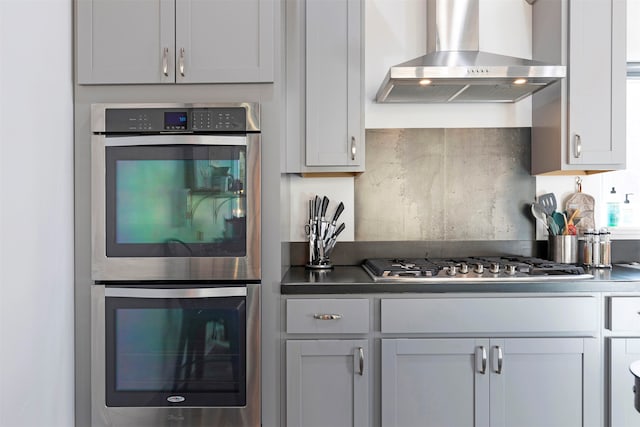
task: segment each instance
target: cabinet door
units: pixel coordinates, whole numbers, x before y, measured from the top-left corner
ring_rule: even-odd
[[[597,356],[599,352],[596,339],[568,338],[546,339],[526,338],[524,339],[492,339],[490,356],[491,382],[491,425],[497,427],[517,426],[571,427],[596,426],[600,425],[599,399],[600,371]]]
[[[363,163],[363,142],[361,76],[361,32],[362,6],[360,0],[306,0],[306,166],[357,166]]]
[[[176,82],[183,83],[273,82],[274,10],[275,0],[176,0]]]
[[[286,344],[287,360],[286,374],[287,378],[287,427],[326,427],[369,426],[369,379],[370,365],[368,359],[368,340],[288,340]]]
[[[441,426],[471,427],[489,426],[489,369],[487,359],[489,340],[484,339],[382,339],[381,405],[382,413],[382,425],[386,427]]]
[[[569,102],[568,110],[569,164],[584,165],[625,164],[625,117],[626,42],[624,0],[571,0],[569,10],[569,76],[568,80]]]
[[[174,82],[174,26],[175,20],[174,0],[77,0],[77,62],[78,84],[151,83],[167,83]]]
[[[633,389],[634,385],[634,378],[629,369],[631,363],[640,359],[640,338],[612,338],[610,341],[610,386],[611,388],[609,398],[610,412],[610,427],[625,427],[629,426],[640,425],[640,414],[635,410]]]

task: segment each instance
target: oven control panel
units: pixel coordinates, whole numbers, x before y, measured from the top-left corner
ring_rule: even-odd
[[[247,116],[245,108],[239,107],[215,107],[199,108],[120,108],[106,109],[105,120],[105,132],[135,133],[173,133],[242,132],[247,130]]]

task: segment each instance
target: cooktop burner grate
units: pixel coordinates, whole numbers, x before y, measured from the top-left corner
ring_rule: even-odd
[[[511,280],[522,281],[573,280],[594,278],[582,266],[570,264],[563,264],[534,257],[512,256],[489,256],[481,257],[439,258],[435,259],[423,258],[375,258],[365,260],[363,267],[375,281],[417,281],[437,279],[442,280],[463,280],[488,281]]]

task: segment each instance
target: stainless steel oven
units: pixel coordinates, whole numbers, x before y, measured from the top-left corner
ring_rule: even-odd
[[[92,110],[92,279],[99,280],[260,280],[260,134],[259,105],[254,103],[230,104],[95,104]]]
[[[259,426],[261,421],[260,376],[260,236],[260,109],[256,103],[224,104],[97,104],[92,106],[91,171],[92,291],[91,410],[93,427],[150,427]]]
[[[160,285],[133,282],[103,285],[97,284],[92,286],[92,426],[143,427],[260,426],[260,284],[221,283],[211,284],[177,283]]]

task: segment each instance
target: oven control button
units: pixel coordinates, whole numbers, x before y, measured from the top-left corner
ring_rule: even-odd
[[[515,275],[517,271],[517,269],[516,265],[511,264],[507,264],[505,267],[505,271],[507,275]]]
[[[459,272],[462,274],[468,274],[469,270],[468,264],[464,263],[462,263],[459,267]]]
[[[484,265],[480,263],[476,264],[476,265],[474,269],[474,272],[478,274],[483,274],[484,272]]]
[[[450,265],[447,270],[447,274],[450,276],[455,276],[457,272],[457,269],[455,265]]]
[[[500,264],[496,262],[494,262],[490,264],[489,271],[493,274],[498,274],[500,271]]]

